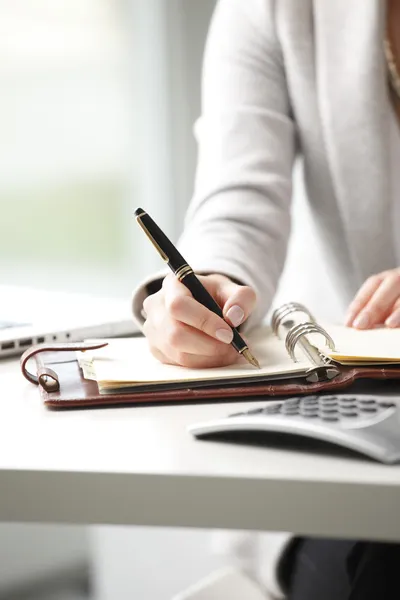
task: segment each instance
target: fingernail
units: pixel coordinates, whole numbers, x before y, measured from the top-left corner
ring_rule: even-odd
[[[355,328],[363,329],[367,328],[370,322],[369,315],[365,313],[361,313],[355,320],[353,324]]]
[[[348,327],[349,326],[352,324],[355,315],[353,310],[348,310],[348,311],[345,316],[345,323]]]
[[[385,321],[385,325],[386,325],[389,327],[398,327],[400,324],[400,315],[398,314],[393,314]]]
[[[244,318],[244,312],[240,306],[236,305],[234,305],[227,311],[226,316],[232,324],[235,327],[239,326],[242,322]]]
[[[215,334],[218,340],[222,341],[222,342],[227,344],[231,343],[231,342],[233,338],[233,332],[225,329],[218,329]]]

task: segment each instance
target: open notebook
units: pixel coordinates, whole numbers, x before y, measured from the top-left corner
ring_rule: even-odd
[[[349,367],[367,368],[371,367],[400,368],[400,329],[389,329],[385,328],[362,331],[338,325],[320,324],[302,304],[289,303],[276,310],[273,314],[271,323],[249,334],[246,339],[251,350],[261,365],[261,369],[256,369],[239,356],[236,364],[221,368],[205,369],[194,369],[162,364],[153,357],[148,348],[146,338],[137,338],[108,340],[108,345],[100,349],[77,352],[77,359],[85,379],[97,382],[100,395],[143,390],[234,385],[302,378],[306,382],[314,383],[333,380]]]
[[[63,408],[168,402],[218,401],[238,399],[247,400],[270,397],[325,393],[347,389],[359,379],[390,380],[384,387],[396,385],[395,380],[400,380],[400,330],[378,329],[370,331],[359,331],[336,325],[318,323],[305,307],[297,303],[289,303],[275,310],[270,324],[246,335],[249,346],[261,364],[261,369],[254,368],[238,356],[238,363],[221,369],[189,369],[160,364],[151,354],[143,337],[120,339],[33,345],[21,355],[21,370],[25,378],[38,386],[43,403],[50,408]]]

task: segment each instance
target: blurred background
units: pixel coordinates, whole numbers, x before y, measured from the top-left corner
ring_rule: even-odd
[[[2,283],[42,284],[49,287],[103,294],[127,295],[142,275],[160,264],[157,256],[147,250],[138,261],[141,239],[132,216],[133,208],[142,204],[154,212],[173,237],[181,225],[182,213],[190,196],[195,164],[195,148],[192,132],[193,121],[198,117],[201,55],[214,0],[23,0],[0,0],[0,86],[1,91],[0,136],[1,167],[0,172],[0,275]]]
[[[200,78],[203,47],[215,0],[0,0],[0,280],[2,284],[35,285],[42,288],[126,297],[142,276],[160,267],[158,255],[152,253],[132,217],[133,208],[143,204],[173,238],[178,234],[192,189],[196,155],[192,126],[200,111]],[[208,532],[24,524],[0,524],[0,599],[15,600],[166,599],[208,572],[213,566]],[[157,568],[160,577],[148,577]]]
[[[132,217],[134,207],[144,205],[174,238],[180,230],[185,207],[191,195],[196,156],[192,127],[199,111],[201,61],[205,37],[215,0],[0,0],[0,280],[2,284],[35,285],[43,288],[120,296],[128,296],[141,277],[160,266],[158,256],[150,250]],[[212,563],[207,532],[200,532],[23,524],[0,524],[0,598],[9,600],[152,599],[166,599],[210,570]],[[157,580],[148,576],[156,568],[161,569]]]
[[[196,161],[196,147],[192,128],[200,112],[201,58],[215,0],[0,0],[0,280],[1,284],[32,285],[44,288],[127,298],[142,277],[160,268],[159,260],[132,218],[133,208],[145,206],[174,240],[178,236],[192,191]],[[204,575],[224,560],[215,550],[215,538],[205,531],[108,527],[84,527],[48,525],[0,524],[0,600],[166,600]],[[312,236],[299,180],[294,201],[294,226],[288,261],[276,301],[302,300],[318,252],[300,240]],[[318,274],[323,308],[327,307],[323,268]]]

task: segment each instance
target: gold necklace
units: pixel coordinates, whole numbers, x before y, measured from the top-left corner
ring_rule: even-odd
[[[388,69],[390,81],[392,87],[399,100],[400,98],[400,76],[390,42],[386,35],[384,42],[384,50]]]

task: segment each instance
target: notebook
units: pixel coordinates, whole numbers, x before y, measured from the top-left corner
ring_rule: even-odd
[[[338,325],[319,323],[303,305],[293,302],[284,305],[275,310],[270,323],[246,335],[248,345],[262,367],[257,369],[239,356],[235,364],[223,368],[195,369],[162,364],[151,355],[145,337],[104,340],[86,340],[83,344],[40,345],[27,350],[21,358],[22,373],[31,381],[39,384],[44,402],[52,406],[98,405],[128,403],[227,398],[286,395],[326,391],[347,387],[357,379],[400,379],[400,329],[383,328],[361,331]],[[36,374],[32,374],[27,365],[31,357],[36,357]]]

